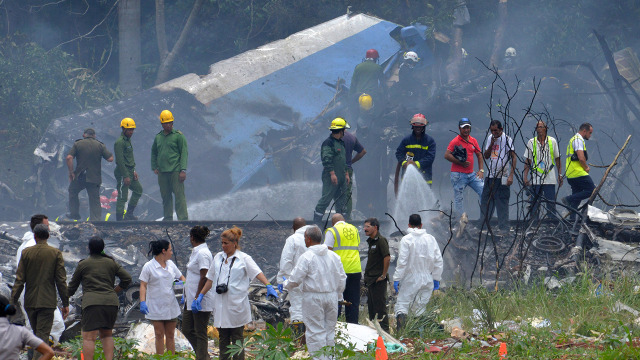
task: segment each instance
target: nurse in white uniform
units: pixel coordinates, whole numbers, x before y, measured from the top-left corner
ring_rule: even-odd
[[[220,343],[220,360],[232,359],[230,355],[226,353],[230,344],[235,344],[237,340],[243,340],[243,332],[244,326],[252,321],[250,305],[248,295],[250,282],[255,278],[267,286],[267,295],[277,297],[277,293],[255,262],[252,257],[241,251],[239,242],[242,235],[242,229],[234,227],[224,231],[221,235],[222,251],[215,255],[213,265],[206,275],[208,280],[192,304],[192,309],[200,310],[203,299],[212,288],[215,293],[213,301],[214,307],[214,326],[218,328]],[[233,358],[240,360],[244,359],[244,352]]]
[[[177,323],[177,319],[181,312],[180,307],[174,293],[173,287],[174,281],[178,280],[184,282],[185,278],[171,259],[174,252],[168,240],[159,240],[150,242],[150,252],[155,257],[144,265],[139,277],[140,283],[140,310],[148,320],[152,321],[154,328],[155,336],[156,354],[165,354],[165,343],[166,350],[175,353],[175,331]]]

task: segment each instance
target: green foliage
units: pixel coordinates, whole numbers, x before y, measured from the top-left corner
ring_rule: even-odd
[[[254,357],[260,359],[286,360],[290,358],[296,350],[295,344],[292,337],[293,333],[291,328],[285,327],[282,323],[278,323],[275,329],[271,324],[267,324],[267,328],[263,331],[257,333],[248,338],[243,341],[239,341],[235,344],[231,344],[228,353],[234,355],[240,354],[243,350]]]
[[[151,355],[139,352],[136,348],[137,344],[136,340],[114,337],[114,359],[130,359],[149,360],[153,359],[162,360],[196,359],[193,352],[178,352],[175,354],[170,353],[160,354],[153,354]],[[70,352],[73,359],[80,359],[80,355],[82,350],[82,346],[83,342],[81,336],[79,336],[62,344],[62,347],[66,350]],[[98,339],[96,343],[94,358],[98,360],[105,359],[101,341]]]

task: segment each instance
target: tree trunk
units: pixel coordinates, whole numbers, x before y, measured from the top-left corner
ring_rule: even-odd
[[[490,66],[499,66],[498,60],[503,51],[503,42],[504,34],[506,27],[508,13],[507,10],[507,0],[499,0],[498,8],[499,14],[499,20],[498,26],[496,30],[494,41],[494,45],[490,61]]]
[[[463,31],[460,26],[454,26],[453,35],[453,40],[451,44],[451,60],[447,67],[447,75],[449,83],[457,83],[460,78],[460,69],[462,62],[462,45]]]
[[[195,0],[192,10],[178,38],[171,51],[168,52],[165,29],[164,8],[164,0],[156,0],[156,29],[158,42],[158,46],[160,54],[160,65],[158,69],[155,85],[165,82],[169,79],[170,70],[178,53],[180,52],[186,41],[187,36],[203,3],[203,0]]]
[[[139,69],[141,62],[140,11],[140,0],[120,0],[118,7],[119,47],[119,83],[121,91],[126,95],[130,95],[139,92],[142,86],[141,75]]]

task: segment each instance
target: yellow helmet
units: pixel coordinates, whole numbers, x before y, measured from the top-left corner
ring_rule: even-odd
[[[121,122],[121,127],[127,129],[135,129],[136,127],[136,125],[133,119],[131,118],[124,118]]]
[[[343,129],[347,128],[347,129],[351,127],[347,124],[347,123],[343,118],[337,117],[331,122],[331,126],[328,128],[331,130]]]
[[[365,93],[364,93],[359,96],[358,102],[359,101],[360,109],[367,111],[371,109],[373,105],[373,101],[371,96]]]
[[[169,110],[163,110],[160,115],[159,117],[161,121],[161,123],[173,122],[174,120],[174,118],[172,114]]]

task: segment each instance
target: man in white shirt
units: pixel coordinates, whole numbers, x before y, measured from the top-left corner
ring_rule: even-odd
[[[307,228],[305,218],[298,217],[293,220],[293,234],[287,238],[283,249],[281,255],[279,271],[277,276],[278,288],[282,293],[284,283],[291,275],[294,268],[299,258],[307,249],[304,238],[304,234]],[[298,325],[302,322],[302,293],[300,288],[295,288],[288,292],[288,299],[290,303],[289,313],[290,313],[291,324]]]
[[[516,164],[516,157],[512,139],[504,133],[502,123],[498,120],[492,120],[490,124],[490,133],[487,138],[483,155],[488,163],[488,174],[485,180],[481,198],[481,220],[483,229],[490,229],[489,222],[495,209],[497,210],[498,222],[498,229],[504,231],[509,231],[509,209],[510,187],[513,182],[513,178]]]
[[[335,346],[335,329],[338,313],[338,294],[344,291],[347,276],[344,270],[339,256],[328,249],[326,245],[322,244],[322,234],[319,228],[314,225],[305,230],[305,243],[308,249],[299,259],[290,278],[286,282],[284,286],[288,291],[300,286],[303,296],[302,304],[304,308],[303,319],[306,329],[305,334],[308,351],[316,359],[325,359],[321,356],[313,355],[325,346]]]
[[[525,186],[531,186],[530,191],[532,195],[531,202],[531,217],[537,217],[540,205],[543,201],[547,210],[547,215],[557,214],[555,202],[556,188],[557,183],[559,188],[563,182],[562,175],[560,174],[561,164],[558,145],[556,139],[547,135],[548,127],[544,121],[539,120],[536,125],[537,137],[530,139],[527,144],[524,154],[525,164],[523,177]],[[531,176],[528,175],[531,169]],[[556,176],[556,167],[558,171]]]

